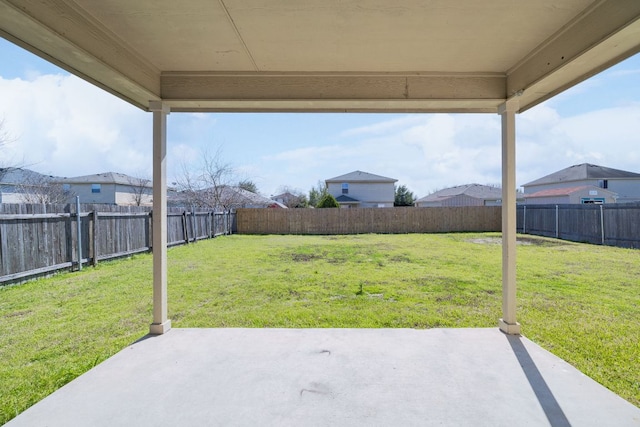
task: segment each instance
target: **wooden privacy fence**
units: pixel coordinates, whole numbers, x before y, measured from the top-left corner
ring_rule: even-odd
[[[572,241],[631,248],[640,248],[640,204],[605,204],[601,205],[589,204],[541,205],[531,205],[517,206],[517,231],[523,233],[551,237]]]
[[[82,204],[79,215],[74,205],[18,205],[0,204],[0,283],[14,282],[59,270],[79,267],[78,258],[84,263],[96,265],[99,261],[152,250],[152,211],[148,208]],[[177,245],[231,233],[234,214],[206,211],[186,211],[180,208],[169,208],[167,223],[168,245]],[[78,240],[78,217],[80,222],[80,239]]]
[[[326,235],[343,234],[388,233],[426,233],[476,231],[481,232],[501,230],[501,207],[480,207],[465,207],[419,208],[412,207],[331,209],[237,209],[237,233],[242,234],[322,234]]]

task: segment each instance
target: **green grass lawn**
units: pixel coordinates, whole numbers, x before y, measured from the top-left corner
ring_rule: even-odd
[[[169,315],[175,327],[348,327],[371,328],[495,327],[501,314],[501,252],[498,233],[474,234],[318,236],[230,236],[169,249]],[[0,289],[0,424],[147,333],[151,317],[151,255],[146,254],[24,284]],[[518,246],[518,315],[523,334],[633,403],[640,407],[640,251],[573,243],[521,235],[522,244]]]

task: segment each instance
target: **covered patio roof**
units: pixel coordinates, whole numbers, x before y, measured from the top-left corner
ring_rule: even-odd
[[[150,101],[162,101],[173,111],[326,111],[497,112],[498,106],[511,97],[519,95],[519,111],[524,111],[567,88],[640,51],[640,3],[636,0],[542,0],[531,1],[477,0],[312,0],[303,2],[282,0],[188,0],[182,1],[130,0],[0,0],[0,35],[147,111]]]

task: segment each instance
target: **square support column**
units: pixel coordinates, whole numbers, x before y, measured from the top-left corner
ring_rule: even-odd
[[[516,194],[515,163],[515,114],[519,107],[517,99],[510,99],[500,106],[498,111],[502,119],[502,292],[503,300],[502,304],[503,316],[499,321],[499,329],[506,333],[515,335],[520,334],[520,325],[516,320]]]
[[[150,110],[153,114],[153,205],[152,228],[153,278],[153,322],[150,327],[150,333],[155,335],[162,334],[171,329],[171,322],[168,318],[167,305],[167,195],[166,172],[166,128],[167,116],[170,110],[168,106],[159,101],[150,101]]]

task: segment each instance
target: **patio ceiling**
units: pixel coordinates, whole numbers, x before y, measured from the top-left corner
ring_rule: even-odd
[[[640,4],[639,0],[409,0],[193,0],[0,0],[0,35],[147,111],[150,101],[162,101],[173,111],[402,111],[495,112],[506,99],[518,95],[519,111],[526,110],[563,90],[640,51]]]

